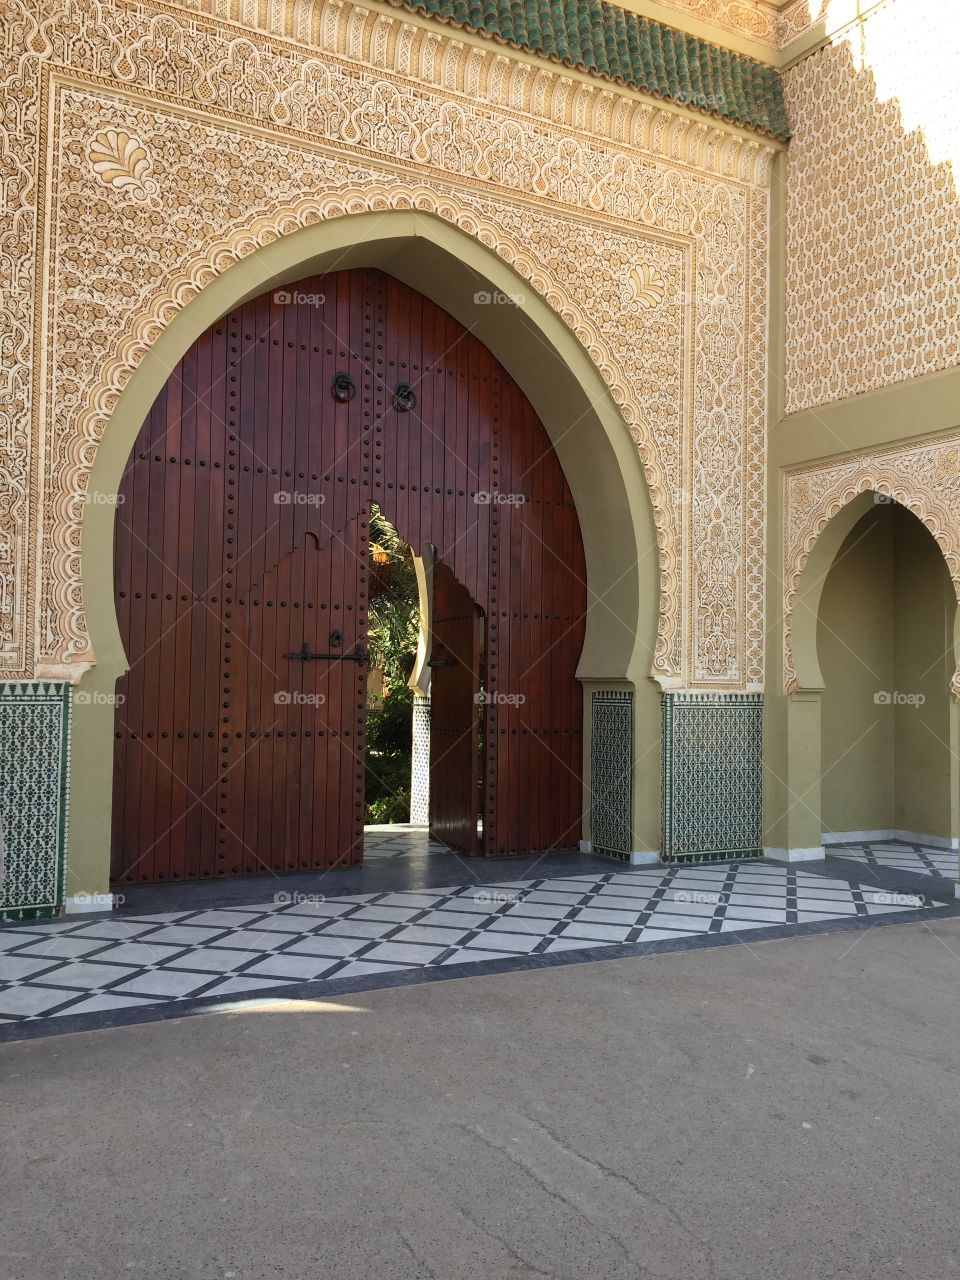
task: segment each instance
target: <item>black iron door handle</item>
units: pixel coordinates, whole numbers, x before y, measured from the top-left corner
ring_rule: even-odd
[[[284,655],[287,659],[303,661],[327,660],[346,661],[352,661],[362,665],[366,662],[366,652],[362,644],[358,643],[352,653],[345,654],[341,652],[327,653],[319,653],[311,650],[309,644],[305,644],[300,651],[289,652]]]

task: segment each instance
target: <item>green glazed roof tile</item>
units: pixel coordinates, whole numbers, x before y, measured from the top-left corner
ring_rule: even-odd
[[[530,52],[664,99],[672,100],[785,141],[790,136],[779,73],[773,67],[673,29],[600,0],[390,0],[394,4]]]

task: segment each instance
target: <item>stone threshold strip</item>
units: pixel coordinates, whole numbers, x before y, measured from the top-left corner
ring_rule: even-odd
[[[558,952],[734,933],[923,910],[931,906],[923,895],[891,891],[754,861],[707,867],[673,867],[430,889],[323,897],[278,893],[271,903],[92,921],[65,921],[0,928],[0,1025],[0,1033],[22,1024],[72,1015],[135,1015],[152,1005],[258,995],[297,983],[378,977],[391,986],[390,975],[413,970],[554,955]]]

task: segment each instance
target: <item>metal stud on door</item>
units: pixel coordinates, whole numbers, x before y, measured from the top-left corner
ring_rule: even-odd
[[[229,833],[247,857],[256,855],[264,871],[284,872],[358,863],[362,858],[364,698],[366,671],[366,611],[358,606],[365,583],[367,522],[357,517],[339,534],[321,543],[311,533],[254,587],[246,604],[242,623],[248,657],[229,721],[244,748],[229,776],[228,810],[237,826]]]

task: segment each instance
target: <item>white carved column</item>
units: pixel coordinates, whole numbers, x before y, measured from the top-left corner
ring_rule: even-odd
[[[430,732],[431,699],[415,690],[413,700],[410,824],[429,824]]]
[[[410,819],[411,824],[429,824],[430,731],[431,702],[430,695],[430,668],[428,664],[431,647],[433,549],[428,544],[421,556],[414,555],[420,600],[420,623],[416,663],[408,684],[413,691]]]

